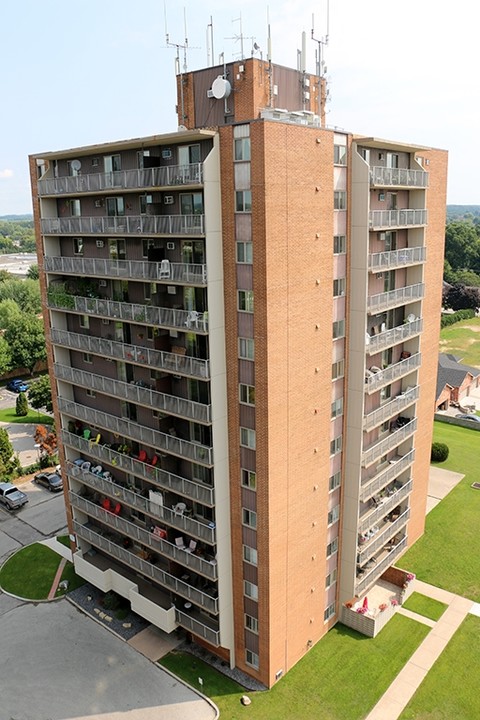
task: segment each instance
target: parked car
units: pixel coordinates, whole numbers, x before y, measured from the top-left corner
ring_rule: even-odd
[[[458,414],[457,413],[456,418],[474,422],[475,423],[480,423],[480,416],[465,414]]]
[[[0,483],[0,503],[4,504],[8,510],[18,509],[28,502],[28,496],[10,483],[6,482],[4,483]]]
[[[24,380],[18,379],[13,379],[8,381],[6,385],[7,389],[11,391],[16,393],[25,392],[29,389],[29,385]]]
[[[56,473],[40,473],[34,476],[34,482],[47,488],[51,492],[57,492],[63,490],[63,481],[61,477]]]

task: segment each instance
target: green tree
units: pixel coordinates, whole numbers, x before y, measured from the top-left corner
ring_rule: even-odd
[[[28,391],[28,399],[32,408],[37,409],[44,408],[50,412],[53,410],[50,379],[47,374],[42,376],[34,383],[33,383]]]
[[[480,242],[474,225],[470,222],[455,220],[447,224],[445,240],[445,256],[451,267],[454,271],[461,269],[475,270],[480,269]]]
[[[17,397],[16,402],[16,415],[23,417],[28,414],[28,403],[27,398],[24,392],[20,392]]]
[[[15,300],[22,311],[26,313],[41,314],[41,308],[40,287],[38,281],[29,279],[23,280],[15,278],[11,278],[0,282],[0,301],[8,299]]]
[[[0,328],[4,329],[14,322],[21,314],[21,310],[18,304],[15,300],[11,299],[0,300]]]
[[[45,337],[43,321],[34,315],[29,315],[23,312],[14,322],[9,324],[5,330],[4,337],[10,349],[11,357],[11,365],[15,368],[26,368],[32,373],[37,361],[46,360],[46,354]]]
[[[12,444],[11,444],[7,430],[4,428],[0,428],[0,473],[2,478],[9,477],[10,475],[18,464],[18,460],[13,457],[14,453]]]
[[[11,369],[11,354],[9,346],[4,337],[0,335],[0,373],[2,375]]]
[[[28,269],[27,274],[27,278],[33,280],[38,280],[39,278],[39,269],[37,264],[33,265],[31,265]]]

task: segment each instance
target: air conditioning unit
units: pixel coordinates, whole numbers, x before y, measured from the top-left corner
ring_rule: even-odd
[[[377,273],[376,276],[377,279],[383,279],[383,273],[381,272],[382,273]]]
[[[173,242],[167,242],[167,250],[175,250],[175,243]]]
[[[213,98],[215,97],[213,92],[214,91],[210,89],[208,90],[207,91],[207,98]]]
[[[175,295],[176,293],[176,286],[167,285],[167,294]]]
[[[107,281],[104,279],[103,279],[99,281],[99,286],[102,287],[107,287]]]
[[[386,233],[384,232],[380,232],[379,235],[379,240],[381,241],[385,241],[386,239]]]
[[[167,148],[163,149],[162,150],[162,158],[165,159],[171,159],[172,157],[172,153],[171,149]]]
[[[110,324],[110,320],[106,318],[102,318],[102,324],[104,325],[108,325]]]
[[[96,247],[99,248],[103,248],[104,246],[104,241],[102,240],[96,240]]]
[[[174,197],[171,195],[165,195],[164,198],[164,204],[166,205],[170,205],[174,203]]]
[[[96,208],[100,208],[103,207],[103,200],[99,199],[95,200],[95,206]]]

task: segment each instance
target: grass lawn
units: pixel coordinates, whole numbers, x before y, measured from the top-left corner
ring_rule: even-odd
[[[248,692],[198,659],[187,654],[173,652],[161,659],[160,663],[195,687],[199,689],[198,676],[204,679],[203,691],[218,705],[224,720],[244,720],[247,714],[251,720],[276,720],[287,717],[291,720],[361,720],[376,703],[430,630],[427,626],[397,614],[375,639],[368,638],[342,625],[338,624],[282,679],[268,692]],[[240,705],[240,697],[247,693],[253,704],[247,709]]]
[[[68,535],[63,535],[61,536],[57,536],[56,539],[58,542],[62,544],[66,547],[70,549],[70,540]]]
[[[450,452],[447,460],[438,467],[463,473],[465,477],[427,516],[425,533],[402,558],[402,566],[415,573],[422,580],[480,603],[480,535],[479,528],[480,506],[480,491],[470,488],[471,483],[480,479],[479,463],[480,433],[474,430],[435,421],[434,428],[434,441],[443,442],[449,446]]]
[[[440,337],[440,352],[453,354],[461,357],[464,364],[480,367],[480,318],[471,318],[447,327],[441,330]]]
[[[480,664],[480,618],[472,615],[468,615],[432,668],[408,705],[400,716],[400,720],[472,720],[480,717],[480,694],[478,690],[478,668]]]
[[[15,407],[12,408],[0,409],[0,422],[11,423],[32,423],[53,424],[55,418],[38,412],[30,408],[26,416],[17,416],[15,413]]]
[[[441,602],[416,592],[414,592],[403,605],[404,608],[421,615],[432,620],[437,621],[442,615],[447,608],[447,604]]]
[[[61,556],[46,546],[36,543],[20,550],[7,560],[0,570],[0,586],[6,591],[23,598],[34,600],[46,599],[50,590],[61,559]],[[61,578],[69,581],[68,591],[84,584],[84,580],[75,575],[72,563],[67,563]],[[59,592],[57,597],[63,593]]]

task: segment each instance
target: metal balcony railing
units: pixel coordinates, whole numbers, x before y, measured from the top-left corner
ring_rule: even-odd
[[[367,377],[365,387],[368,395],[380,389],[386,385],[407,375],[416,369],[421,366],[421,353],[417,353],[413,355],[371,375]]]
[[[411,449],[408,453],[400,457],[396,457],[389,462],[389,464],[373,476],[362,483],[360,494],[360,501],[364,502],[366,501],[385,487],[391,482],[397,478],[407,469],[412,465],[415,457],[415,449]]]
[[[218,602],[217,598],[210,596],[149,562],[139,557],[134,553],[118,545],[99,533],[74,520],[74,532],[93,546],[104,551],[108,555],[116,559],[139,572],[143,575],[150,578],[159,584],[198,606],[214,614],[218,614]]]
[[[406,548],[407,543],[407,539],[405,536],[380,562],[376,564],[370,572],[363,576],[356,583],[356,589],[355,594],[360,595],[378,579],[388,567],[392,566],[397,558],[401,555]]]
[[[410,509],[406,509],[393,523],[390,523],[370,541],[364,545],[359,546],[359,550],[357,558],[358,564],[362,565],[367,561],[393,537],[394,537],[410,518]]]
[[[410,479],[400,488],[391,495],[383,500],[379,506],[372,510],[368,509],[360,520],[358,527],[358,532],[363,533],[376,524],[384,519],[385,516],[387,515],[409,495],[412,489],[412,481]]]
[[[412,285],[402,287],[391,291],[369,296],[367,299],[367,307],[369,312],[376,314],[382,311],[390,309],[411,302],[421,299],[424,295],[424,283],[417,283]]]
[[[369,216],[369,225],[371,230],[378,230],[383,229],[427,225],[428,214],[426,209],[398,209],[396,210],[380,210],[370,211]]]
[[[208,312],[202,312],[129,303],[103,299],[84,297],[73,295],[55,295],[54,290],[48,293],[48,305],[50,309],[57,309],[79,313],[91,316],[124,321],[170,329],[179,329],[185,332],[194,332],[204,334],[208,333]]]
[[[205,286],[207,282],[207,268],[206,264],[172,263],[167,260],[162,262],[137,261],[129,260],[117,260],[98,258],[70,257],[45,256],[43,260],[44,271],[54,273],[59,273],[84,277],[97,277],[119,279],[128,279],[161,283],[173,283],[185,285],[194,285]]]
[[[425,262],[426,258],[426,246],[417,246],[419,247],[406,248],[385,252],[371,253],[368,257],[368,264],[370,272],[378,272],[395,268],[413,265]]]
[[[145,347],[132,345],[108,339],[61,330],[57,328],[51,328],[51,343],[67,348],[139,365],[163,370],[172,374],[204,379],[208,379],[210,374],[209,361],[168,352],[149,349]]]
[[[66,430],[61,430],[62,443],[77,450],[87,459],[94,458],[101,464],[107,464],[114,469],[118,469],[148,481],[161,489],[166,490],[206,506],[213,507],[215,503],[213,488],[179,476],[155,466],[140,461],[130,456],[113,450],[107,446],[91,442]],[[208,527],[206,532],[203,528],[199,537],[212,545],[215,541],[215,531]]]
[[[363,430],[369,431],[380,424],[391,418],[395,415],[418,399],[419,395],[419,385],[405,391],[390,401],[365,416],[363,422]]]
[[[376,166],[370,166],[370,184],[374,186],[383,187],[391,186],[424,188],[428,187],[428,173],[422,170],[398,168],[391,168]]]
[[[210,644],[217,647],[220,646],[220,635],[219,631],[212,628],[199,621],[190,614],[183,612],[177,608],[175,608],[175,618],[178,625],[190,631],[195,635],[204,639]]]
[[[175,235],[204,235],[204,214],[196,215],[138,215],[85,217],[85,216],[62,218],[41,218],[41,232],[45,235],[108,235],[112,234],[142,236],[164,235],[168,236]]]
[[[60,412],[70,415],[72,419],[78,419],[96,427],[106,430],[111,430],[114,434],[137,441],[143,444],[166,452],[185,459],[191,460],[199,464],[209,466],[213,466],[213,448],[185,440],[166,433],[161,432],[129,420],[117,417],[96,409],[75,402],[62,397],[58,397],[58,407]]]
[[[417,428],[417,421],[415,417],[408,423],[391,433],[385,438],[379,442],[377,442],[365,450],[362,454],[362,467],[367,467],[377,460],[385,455],[396,447],[405,440],[413,435]]]
[[[411,322],[407,322],[401,325],[382,332],[377,335],[369,336],[367,339],[366,351],[368,355],[373,355],[382,350],[400,343],[421,333],[423,329],[423,321],[420,317]]]
[[[69,495],[72,506],[84,512],[89,516],[99,519],[102,523],[133,539],[157,552],[163,556],[204,576],[213,581],[217,580],[217,568],[216,563],[210,562],[190,552],[183,550],[176,545],[144,529],[133,523],[105,510],[95,503],[88,500],[77,493],[70,492]],[[98,489],[102,492],[113,494],[118,498],[119,487],[110,482],[110,487],[104,490],[104,485],[108,481],[101,482],[102,478],[92,475],[92,482],[89,486]],[[97,485],[95,479],[100,481]]]
[[[38,183],[39,196],[66,194],[75,194],[101,192],[112,190],[144,188],[158,188],[175,186],[203,184],[203,166],[200,162],[191,164],[163,167],[158,167],[101,173],[94,173],[62,177],[41,179]]]
[[[95,374],[73,367],[55,363],[54,370],[56,378],[123,400],[197,422],[205,424],[211,423],[211,406],[159,392],[130,383],[120,381],[100,375]]]

